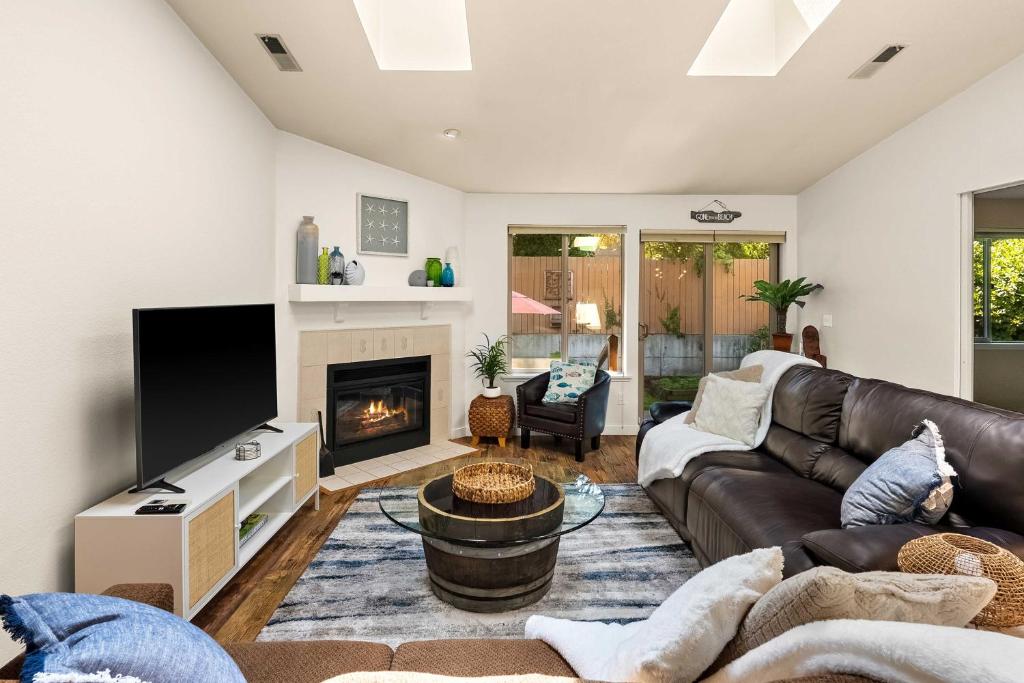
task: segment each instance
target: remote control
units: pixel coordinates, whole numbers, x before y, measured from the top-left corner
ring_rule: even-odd
[[[135,515],[160,514],[179,514],[187,505],[183,503],[175,504],[153,504],[143,505],[135,511]]]

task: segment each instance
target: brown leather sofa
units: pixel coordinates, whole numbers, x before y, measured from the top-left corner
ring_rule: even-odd
[[[396,670],[465,677],[533,674],[575,677],[575,672],[558,653],[542,642],[535,640],[495,640],[441,640],[412,642],[400,645],[395,651],[385,644],[356,641],[301,641],[222,643],[223,647],[236,662],[248,683],[317,683],[345,673]],[[173,611],[173,593],[170,584],[123,584],[108,589],[104,594],[142,602],[169,611]],[[21,670],[23,655],[0,668],[0,683],[17,683]]]
[[[556,651],[540,640],[492,639],[419,641],[404,643],[394,650],[383,644],[358,641],[276,641],[221,644],[237,664],[248,683],[318,683],[346,673],[383,671],[406,671],[458,677],[511,676],[534,674],[575,678],[577,674]],[[121,584],[108,589],[104,594],[145,603],[169,611],[173,609],[173,588],[166,584]],[[836,674],[779,681],[775,683],[878,683],[874,680],[852,675]],[[0,668],[0,683],[18,683],[24,657],[20,656]]]
[[[786,577],[821,564],[833,565],[848,571],[897,570],[896,555],[902,545],[915,537],[949,530],[990,541],[1024,556],[1024,415],[874,379],[862,379],[836,371],[800,365],[784,373],[774,391],[772,423],[763,444],[752,452],[712,452],[690,460],[679,477],[655,481],[646,489],[704,566],[758,547],[782,546],[784,552]],[[909,524],[841,529],[840,509],[843,493],[867,466],[888,449],[909,439],[914,425],[925,417],[936,422],[943,436],[947,459],[958,473],[951,511],[937,526]],[[666,418],[679,411],[668,409],[661,415]]]

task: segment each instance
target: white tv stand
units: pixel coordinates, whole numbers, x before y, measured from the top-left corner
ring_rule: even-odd
[[[190,620],[310,498],[319,510],[317,425],[313,423],[278,423],[283,433],[262,433],[253,438],[261,445],[261,458],[245,461],[235,460],[233,448],[174,483],[187,491],[182,495],[150,490],[136,493],[125,491],[75,516],[75,591],[97,594],[117,583],[167,583],[173,587],[175,613]],[[151,500],[185,498],[191,502],[178,515],[134,515],[136,509]],[[266,524],[241,546],[238,533],[243,519],[255,511],[269,515]]]

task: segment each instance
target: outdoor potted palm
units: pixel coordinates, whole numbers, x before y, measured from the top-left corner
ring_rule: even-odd
[[[501,389],[496,383],[497,377],[508,373],[508,351],[507,347],[511,340],[507,335],[500,336],[492,343],[487,334],[484,335],[485,342],[478,345],[467,353],[467,357],[472,360],[470,366],[476,376],[484,383],[483,395],[487,398],[497,398],[501,393]]]
[[[754,282],[755,293],[751,295],[740,295],[743,300],[766,303],[775,311],[777,332],[772,334],[772,340],[773,348],[778,351],[790,351],[792,347],[793,335],[786,333],[787,327],[787,311],[793,303],[803,308],[806,302],[800,299],[819,289],[823,289],[823,285],[806,283],[806,278],[802,277],[795,280],[786,280],[776,283],[759,280]]]

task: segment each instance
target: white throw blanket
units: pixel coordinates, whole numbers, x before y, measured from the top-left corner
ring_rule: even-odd
[[[736,440],[698,430],[683,421],[685,413],[668,420],[647,432],[642,445],[639,460],[638,482],[643,486],[648,486],[657,479],[678,477],[688,462],[699,455],[714,451],[743,451],[752,450],[750,446]],[[766,350],[747,355],[741,362],[740,368],[761,364],[764,368],[761,383],[769,389],[768,399],[763,407],[753,447],[757,447],[763,442],[771,422],[772,410],[772,397],[776,383],[785,371],[797,365],[805,364],[821,367],[816,361],[795,354]]]
[[[583,622],[533,615],[525,624],[525,636],[542,640],[557,650],[581,677],[589,680],[619,682],[626,681],[692,683],[712,664],[725,646],[734,636],[747,611],[759,598],[782,580],[783,557],[781,548],[773,547],[730,557],[705,569],[686,582],[669,597],[645,620],[622,625],[597,622]]]
[[[853,674],[896,683],[1018,683],[1024,679],[1024,640],[1003,634],[953,627],[883,621],[831,620],[805,624],[789,631],[749,652],[706,679],[705,683],[760,683],[837,673]]]

